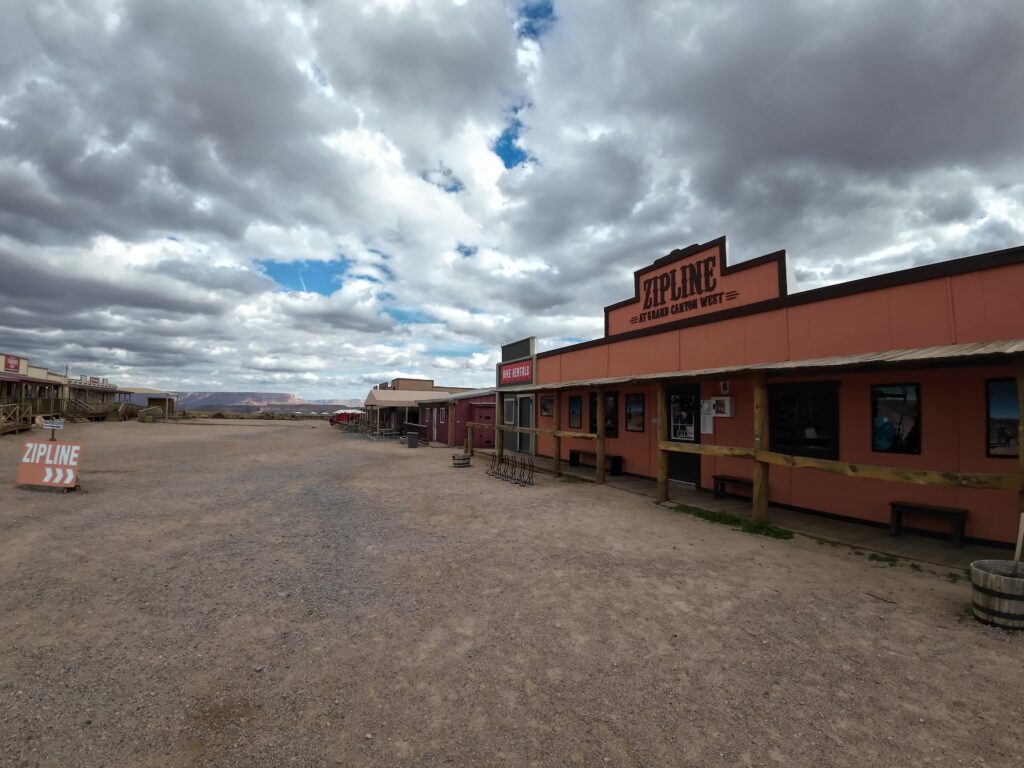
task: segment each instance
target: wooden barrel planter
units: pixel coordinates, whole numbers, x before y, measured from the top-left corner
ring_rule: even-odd
[[[469,467],[471,458],[469,454],[452,454],[452,462],[454,467],[459,468]]]
[[[979,560],[971,563],[971,577],[973,589],[972,600],[973,613],[976,619],[985,624],[1006,629],[1024,630],[1024,564],[1019,564],[1009,560]]]

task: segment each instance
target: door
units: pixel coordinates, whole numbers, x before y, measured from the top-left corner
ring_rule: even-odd
[[[520,427],[533,427],[533,396],[522,396],[517,399],[517,425]],[[517,450],[521,453],[528,453],[532,454],[533,435],[526,433],[517,433],[518,441]]]
[[[438,430],[438,413],[441,409],[436,407],[431,409],[432,415],[431,424],[432,428],[431,433],[431,442],[437,442],[438,436],[437,434]]]
[[[699,421],[700,415],[699,384],[685,384],[667,387],[666,393],[668,400],[666,411],[669,417],[669,440],[675,442],[700,443]],[[698,485],[700,477],[700,455],[694,454],[671,452],[669,456],[669,477],[672,481],[694,485]]]

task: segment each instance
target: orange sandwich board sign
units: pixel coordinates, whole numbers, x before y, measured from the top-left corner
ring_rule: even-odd
[[[78,474],[82,445],[78,443],[47,441],[40,442],[29,441],[24,444],[15,481],[20,484],[39,485],[48,487],[75,488],[79,486]]]

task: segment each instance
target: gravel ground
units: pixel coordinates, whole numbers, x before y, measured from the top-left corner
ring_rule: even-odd
[[[83,493],[58,494],[13,485],[21,438],[0,437],[0,766],[762,766],[1020,766],[1024,752],[1024,637],[982,627],[966,616],[969,585],[880,563],[804,538],[776,542],[671,512],[630,493],[541,476],[536,487],[519,488],[485,476],[479,458],[469,470],[453,469],[449,449],[406,449],[304,422],[208,422],[204,424],[76,424],[63,437],[84,442]]]

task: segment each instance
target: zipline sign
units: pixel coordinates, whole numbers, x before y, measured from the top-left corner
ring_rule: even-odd
[[[29,441],[24,444],[15,481],[20,484],[73,488],[78,486],[78,470],[81,457],[82,445],[78,443],[71,443],[51,441],[41,442]]]

